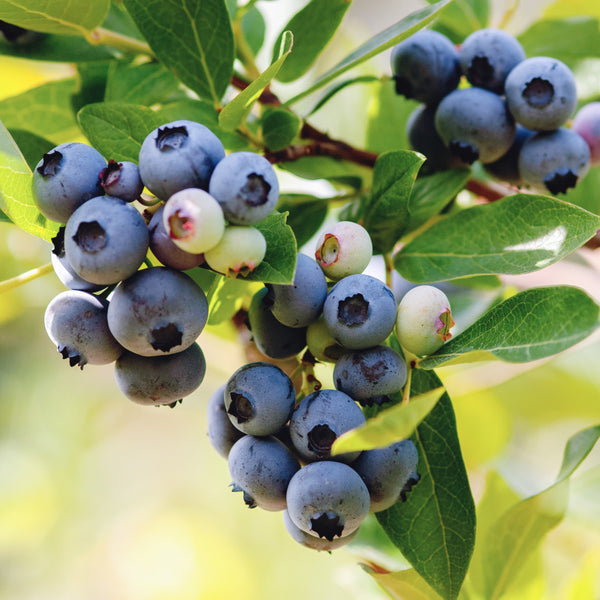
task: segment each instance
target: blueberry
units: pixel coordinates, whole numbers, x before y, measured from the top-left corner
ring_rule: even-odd
[[[148,226],[150,238],[149,243],[150,249],[156,258],[165,266],[180,270],[189,270],[204,263],[204,257],[203,253],[191,253],[184,250],[174,243],[164,227],[163,216],[164,204],[153,215]]]
[[[333,541],[334,537],[346,537],[359,528],[369,511],[370,501],[368,489],[356,471],[346,464],[333,461],[321,461],[308,464],[295,473],[289,483],[286,496],[288,514],[294,525],[306,533]]]
[[[222,385],[214,392],[209,400],[207,407],[207,435],[212,446],[222,458],[227,458],[232,447],[235,442],[245,435],[243,432],[234,427],[226,411],[224,400],[225,385]]]
[[[73,290],[69,290],[59,294],[48,304],[44,318],[45,328],[50,339],[57,347],[63,358],[69,360],[70,366],[80,366],[83,370],[84,364],[108,364],[115,361],[122,353],[123,349],[114,338],[109,329],[107,322],[107,302],[86,292]]]
[[[446,95],[457,87],[461,76],[461,69],[457,52],[453,44],[444,35],[432,30],[421,30],[394,46],[391,56],[391,66],[396,85],[396,92],[408,98],[412,98],[428,105],[435,105]]]
[[[544,132],[538,132],[524,143],[519,156],[519,168],[523,181],[528,185],[544,193],[548,191],[553,194],[564,193],[569,189],[575,187],[579,180],[585,176],[590,166],[590,150],[584,139],[574,131],[564,128],[560,128],[556,131]]]
[[[242,491],[245,503],[251,508],[258,507],[270,511],[277,511],[286,509],[286,493],[288,485],[292,477],[300,468],[299,462],[285,445],[279,440],[273,436],[263,437],[257,437],[246,435],[236,442],[231,449],[228,459],[228,464],[232,481],[233,491]]]
[[[591,153],[591,164],[598,164],[600,161],[600,102],[591,102],[581,107],[574,117],[571,127],[571,129],[583,137],[590,149]]]
[[[118,387],[125,396],[136,403],[147,405],[172,405],[197,389],[202,382],[206,371],[206,364],[204,355],[198,344],[194,343],[185,350],[179,353],[161,356],[144,357],[128,351],[124,352],[115,364],[115,376]]]
[[[73,212],[86,201],[104,193],[99,181],[99,174],[108,164],[99,152],[87,144],[71,142],[59,145],[44,155],[35,167],[32,181],[34,198],[37,206],[41,213],[49,219],[61,223],[66,223]]]
[[[106,194],[120,198],[127,202],[132,202],[138,199],[143,191],[144,185],[141,180],[138,166],[134,163],[129,161],[117,162],[111,159],[106,167],[100,173],[100,183]]]
[[[306,460],[312,461],[332,458],[347,463],[351,462],[358,456],[360,452],[350,452],[331,457],[331,447],[334,441],[342,434],[365,423],[365,418],[361,409],[351,397],[340,391],[328,389],[322,389],[307,396],[297,405],[290,419],[290,436],[293,444],[299,454]]]
[[[278,202],[279,194],[279,189],[277,177],[271,163],[265,158],[253,152],[242,151],[232,153],[219,162],[212,174],[208,188],[211,195],[221,204],[227,220],[231,223],[242,225],[250,225],[258,222],[272,212]]]
[[[537,131],[547,131],[554,130],[562,126],[574,112],[577,102],[577,94],[574,76],[568,67],[559,60],[546,57],[532,57],[518,64],[509,74],[505,83],[505,93],[507,105],[517,122],[529,129]]]
[[[418,454],[415,444],[410,440],[404,440],[383,448],[364,451],[352,465],[363,480],[369,491],[371,503],[370,507],[372,512],[377,512],[387,509],[398,501],[406,500],[406,494],[419,479],[416,471],[418,460]]]
[[[515,66],[527,57],[521,45],[514,36],[500,29],[487,28],[476,31],[467,37],[462,44],[458,53],[463,72],[472,85],[486,89],[499,94],[503,94],[506,77]]]
[[[111,331],[115,337],[127,350],[143,356],[157,356],[179,352],[190,346],[202,331],[207,321],[208,313],[208,302],[202,289],[185,273],[165,267],[152,267],[139,271],[119,284],[113,293],[108,312],[108,321]]]
[[[224,147],[218,138],[204,125],[188,120],[179,120],[165,124],[149,133],[142,144],[139,155],[139,167],[141,178],[147,188],[159,198],[165,200],[178,191],[188,188],[208,189],[210,177],[217,163],[225,157]]]
[[[114,284],[136,272],[144,260],[148,249],[149,239],[148,228],[142,216],[133,206],[118,198],[107,196],[100,196],[89,200],[79,207],[68,220],[65,231],[65,252],[67,260],[77,275],[90,282],[103,285]]]
[[[344,546],[351,542],[359,532],[359,527],[344,537],[334,537],[330,540],[323,537],[317,537],[300,529],[292,521],[287,510],[283,511],[284,524],[287,531],[292,538],[300,544],[308,548],[318,551],[324,551],[328,552]]]
[[[452,153],[467,164],[479,160],[483,163],[493,162],[507,152],[514,140],[516,133],[515,123],[502,98],[492,92],[475,87],[453,91],[440,102],[435,115],[435,126],[440,136]]]
[[[507,152],[501,157],[494,162],[485,164],[484,167],[487,172],[497,179],[520,187],[523,183],[518,165],[520,152],[523,145],[535,132],[525,128],[517,123],[515,140]]]
[[[318,319],[309,325],[306,331],[306,344],[313,357],[319,361],[324,362],[336,362],[346,351],[333,337],[329,332],[322,316],[322,314]]]
[[[394,350],[387,346],[377,346],[344,354],[336,363],[333,376],[336,388],[358,401],[364,401],[376,396],[389,395],[400,391],[406,382],[407,376],[407,369],[403,358]]]
[[[374,346],[386,339],[393,329],[396,316],[396,303],[392,292],[383,282],[371,276],[363,274],[356,274],[344,278],[337,282],[330,291],[325,301],[323,309],[324,320],[330,334],[343,346],[348,349],[359,349]]]
[[[292,328],[284,325],[275,318],[271,310],[272,302],[268,293],[268,289],[265,287],[255,293],[252,298],[248,312],[248,322],[255,343],[260,352],[271,359],[282,359],[291,357],[296,355],[306,347],[306,328]]]
[[[247,434],[257,436],[264,436],[274,434],[280,430],[289,419],[295,404],[295,391],[291,380],[283,370],[271,363],[257,361],[242,366],[231,376],[226,385],[224,393],[224,403],[228,414],[234,426]]]
[[[241,226],[231,225],[225,229],[223,235],[218,243],[205,252],[205,260],[208,266],[215,271],[229,277],[245,277],[255,269],[264,259],[266,252],[266,241],[260,230],[251,226]]]
[[[418,356],[431,354],[441,347],[451,336],[450,330],[454,324],[450,304],[446,295],[435,286],[421,285],[410,289],[403,297],[399,304],[396,325],[396,335],[402,347]]]
[[[349,221],[340,221],[328,228],[320,234],[316,246],[315,257],[322,270],[330,279],[338,280],[349,275],[362,273],[369,263],[373,254],[372,242],[368,232],[360,224]]]
[[[272,302],[271,312],[279,322],[289,327],[306,327],[318,318],[321,312],[323,304],[327,295],[327,284],[325,276],[315,260],[304,254],[298,254],[296,268],[292,285],[274,284],[267,285]]]

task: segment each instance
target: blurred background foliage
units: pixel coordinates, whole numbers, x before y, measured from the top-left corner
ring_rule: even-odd
[[[143,407],[127,401],[118,390],[110,367],[68,368],[53,349],[42,326],[45,306],[63,288],[54,275],[49,275],[0,296],[0,599],[198,600],[242,597],[246,600],[280,598],[366,599],[386,597],[373,580],[355,564],[368,561],[393,570],[407,565],[391,548],[372,519],[354,544],[331,555],[313,552],[296,544],[287,535],[280,515],[248,510],[238,495],[230,493],[227,465],[211,448],[206,435],[205,408],[209,396],[245,360],[234,331],[206,329],[199,339],[209,365],[203,386],[174,410]],[[517,499],[536,493],[551,484],[558,470],[566,440],[576,432],[600,421],[600,338],[594,336],[570,351],[546,361],[517,366],[497,362],[442,368],[439,372],[454,403],[462,449],[477,502],[490,489],[492,497]],[[572,480],[569,510],[564,521],[551,532],[511,598],[583,600],[600,597],[600,451],[595,449]],[[414,4],[355,1],[345,25],[315,70],[321,71],[347,53],[359,39],[381,28],[381,16],[387,9],[390,23],[408,13]],[[367,119],[357,123],[354,115],[383,109],[381,97],[374,101],[368,86],[352,86],[339,94],[334,109],[318,111],[311,122],[364,147]],[[50,261],[50,246],[8,224],[0,222],[0,281]],[[565,283],[582,287],[600,302],[600,258],[590,252],[529,276],[509,278],[514,286]],[[73,75],[70,65],[38,64],[2,57],[0,63],[3,80],[0,99],[14,96],[47,81]],[[512,21],[521,30],[547,6],[547,2],[521,2]],[[263,3],[273,29],[302,2]],[[385,55],[363,67],[364,74],[387,72]],[[282,178],[289,189],[298,184],[286,174]],[[591,86],[588,74],[582,85]],[[561,2],[552,9],[560,14]]]

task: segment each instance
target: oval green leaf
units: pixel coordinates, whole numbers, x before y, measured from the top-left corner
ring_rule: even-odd
[[[559,261],[585,243],[600,227],[600,218],[578,207],[553,197],[523,194],[516,194],[489,204],[473,206],[450,216],[434,224],[405,246],[395,257],[394,266],[404,278],[417,283],[430,283],[472,275],[495,274],[521,274],[535,271]]]
[[[281,150],[290,144],[298,134],[302,125],[302,121],[296,114],[284,109],[272,109],[267,112],[261,121],[262,135],[263,140],[268,149],[272,151]]]

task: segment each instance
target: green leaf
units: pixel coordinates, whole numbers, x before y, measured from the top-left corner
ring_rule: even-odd
[[[558,261],[575,250],[593,236],[600,225],[600,219],[591,213],[553,197],[522,194],[516,194],[486,205],[477,205],[456,213],[434,224],[405,246],[395,257],[395,268],[408,280],[419,283],[428,283],[472,275],[495,274],[520,274],[539,270]]]
[[[19,149],[26,161],[31,171],[36,167],[38,162],[42,159],[43,155],[51,150],[55,145],[48,140],[29,131],[18,129],[11,129],[10,133]]]
[[[130,161],[138,163],[140,146],[148,133],[161,124],[158,115],[153,111],[147,108],[130,104],[112,103],[97,103],[85,106],[78,114],[79,122],[84,132],[91,143],[105,158],[117,161]]]
[[[71,103],[75,113],[87,104],[104,101],[108,72],[111,64],[108,60],[82,63],[77,65],[77,70],[79,89],[72,97]]]
[[[489,0],[461,0],[452,3],[442,11],[436,23],[435,28],[449,37],[456,44],[462,43],[469,34],[477,30],[487,27],[490,14],[490,4]]]
[[[43,216],[36,207],[32,190],[32,172],[11,135],[4,125],[0,121],[0,210],[14,223],[25,231],[42,238],[48,240],[55,236],[59,228],[59,224],[50,221]]]
[[[442,346],[438,351],[420,361],[419,366],[425,369],[432,369],[473,352],[486,353],[508,362],[526,362],[546,357],[565,350],[590,335],[598,327],[599,307],[585,292],[577,288],[566,286],[531,288],[521,292],[496,305],[465,330]],[[470,358],[466,356],[461,362]]]
[[[243,280],[226,277],[220,277],[215,281],[215,285],[211,295],[209,306],[209,314],[208,325],[216,325],[230,319],[239,309],[242,303],[244,294],[248,287],[248,283]]]
[[[517,38],[528,56],[549,56],[560,60],[570,65],[582,59],[592,57],[600,57],[600,33],[598,19],[586,17],[576,17],[571,19],[557,20],[545,20],[536,22]]]
[[[292,284],[296,265],[297,249],[296,240],[290,226],[286,224],[287,215],[284,213],[274,212],[254,226],[262,232],[267,242],[267,250],[263,262],[244,279],[248,281],[260,281],[266,283]]]
[[[294,81],[306,73],[333,36],[351,3],[351,0],[312,0],[291,18],[274,44],[273,57],[277,56],[280,43],[287,31],[292,31],[295,41],[294,54],[277,75],[277,79],[283,83]]]
[[[68,35],[52,34],[40,34],[26,44],[12,43],[0,39],[0,54],[34,60],[42,61],[79,63],[91,61],[103,61],[113,58],[113,54],[107,47],[90,44],[85,38]]]
[[[361,83],[367,83],[371,84],[376,82],[380,82],[379,78],[372,75],[363,75],[344,80],[331,86],[327,89],[325,91],[317,101],[313,107],[305,116],[308,117],[315,113],[334,97],[338,93],[349,86]]]
[[[426,25],[434,19],[441,9],[453,0],[440,0],[439,2],[414,12],[371,38],[317,79],[315,83],[286,102],[285,106],[295,103],[301,99],[326,85],[334,79],[353,68],[390,48]]]
[[[424,160],[422,155],[406,150],[384,153],[377,159],[373,172],[373,183],[371,195],[364,209],[363,224],[372,238],[374,254],[390,252],[406,227],[408,216],[408,206],[411,193],[417,174]]]
[[[84,36],[102,24],[110,8],[110,0],[94,0],[90,2],[73,2],[69,0],[3,0],[0,4],[0,19],[19,26],[23,28],[41,32],[63,34],[80,35]]]
[[[367,450],[375,448],[381,448],[408,438],[413,434],[416,428],[430,412],[444,393],[444,389],[440,387],[426,392],[411,399],[408,404],[399,403],[390,408],[383,410],[368,420],[364,425],[348,431],[340,436],[334,441],[331,451],[332,455],[348,452]]]
[[[159,60],[168,68],[186,85],[201,97],[208,99],[216,106],[220,106],[220,101],[229,83],[233,71],[234,51],[234,43],[229,16],[224,0],[171,0],[167,2],[160,0],[124,0],[124,4],[144,37]]]
[[[71,141],[79,136],[80,132],[72,106],[72,97],[79,87],[75,78],[70,78],[47,83],[18,95],[10,97],[0,101],[0,119],[8,129],[24,129],[46,138],[57,144],[64,142]]]
[[[581,207],[596,215],[600,214],[600,194],[595,193],[600,187],[600,166],[595,166],[590,169],[584,178],[577,182],[576,187],[570,189],[562,198],[565,201]]]
[[[139,65],[134,63],[114,62],[111,67],[107,81],[105,101],[124,102],[147,106],[167,101],[179,90],[179,83],[173,74],[160,63],[150,62]]]
[[[303,246],[314,236],[325,220],[328,212],[328,206],[327,202],[313,196],[300,194],[280,194],[277,210],[280,212],[288,212],[287,224],[291,227],[296,238],[298,247]]]
[[[4,212],[0,210],[0,222],[3,222],[12,223],[12,222]]]
[[[440,400],[417,429],[413,437],[419,453],[418,472],[422,478],[407,496],[406,503],[399,502],[376,515],[388,535],[417,572],[443,598],[452,600],[457,597],[467,571],[475,540],[475,509],[456,431],[456,424],[451,399],[444,393]],[[417,369],[412,373],[411,394],[417,396],[439,387],[441,383],[434,373]]]
[[[408,222],[405,228],[404,234],[414,231],[446,207],[464,187],[470,176],[470,169],[449,169],[425,176],[417,178],[408,203]]]
[[[254,5],[242,17],[241,25],[243,35],[251,51],[254,55],[258,54],[264,42],[266,30],[266,24],[262,14]]]
[[[263,141],[269,150],[274,151],[280,150],[289,145],[298,134],[302,125],[301,119],[296,115],[285,109],[274,109],[267,112],[261,121]]]
[[[318,179],[325,179],[334,183],[338,183],[352,187],[356,189],[360,189],[368,184],[372,176],[371,169],[353,162],[340,160],[327,156],[315,156],[313,157],[303,157],[294,161],[281,163],[279,167],[292,173],[302,178],[311,180]]]
[[[233,131],[246,119],[256,101],[278,72],[291,52],[293,44],[293,35],[289,32],[285,32],[283,37],[278,55],[272,64],[230,102],[224,107],[219,116],[219,126],[226,131]]]
[[[377,571],[363,565],[363,569],[370,574],[381,587],[388,593],[391,598],[397,598],[403,600],[443,600],[425,581],[414,569],[408,569],[391,573]]]
[[[547,489],[516,504],[501,516],[490,528],[482,543],[482,557],[485,597],[493,599],[500,598],[513,580],[517,577],[528,557],[548,533],[562,521],[567,508],[570,476],[589,453],[600,436],[600,426],[596,426],[578,433],[568,441],[562,466],[557,481]]]
[[[550,19],[563,18],[575,16],[592,16],[600,19],[600,5],[594,0],[557,0],[546,7],[543,14],[545,18]]]

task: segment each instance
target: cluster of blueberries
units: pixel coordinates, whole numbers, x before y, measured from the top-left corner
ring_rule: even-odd
[[[421,30],[395,46],[390,57],[397,93],[423,103],[410,115],[407,125],[407,136],[412,148],[428,157],[425,167],[429,172],[468,165],[478,160],[490,175],[509,184],[545,193],[565,193],[587,174],[591,164],[600,161],[600,104],[585,105],[575,117],[570,127],[566,126],[577,106],[576,86],[572,72],[562,61],[548,57],[526,57],[523,47],[512,35],[499,29],[487,28],[475,32],[467,37],[458,49],[441,33],[431,30]],[[470,86],[461,85],[464,77]]]
[[[64,358],[74,365],[115,363],[116,380],[123,393],[132,400],[144,404],[172,404],[194,391],[205,377],[205,358],[196,341],[208,319],[208,304],[204,292],[185,271],[201,264],[228,276],[245,275],[264,259],[267,244],[261,232],[253,225],[273,211],[280,195],[275,171],[265,158],[253,152],[235,152],[225,156],[224,146],[210,130],[199,123],[181,120],[163,125],[150,132],[140,148],[139,163],[107,161],[91,146],[77,142],[61,144],[44,155],[33,172],[33,193],[41,214],[63,225],[55,239],[52,260],[56,274],[69,290],[59,294],[49,303],[45,315],[46,331]],[[136,200],[149,204],[141,196],[145,186],[156,198],[143,215],[132,203]],[[149,249],[163,266],[142,267]]]
[[[335,363],[333,375],[335,389],[322,389],[318,383],[298,403],[292,379],[281,369],[269,361],[255,361],[240,367],[212,397],[208,407],[208,436],[215,450],[227,460],[234,490],[242,492],[246,505],[272,511],[283,511],[285,525],[292,538],[308,548],[330,551],[352,541],[367,513],[383,511],[402,499],[418,480],[416,447],[411,440],[403,440],[383,448],[331,455],[332,444],[340,435],[365,423],[362,406],[387,404],[407,384],[407,368],[404,356],[384,343],[394,330],[405,352],[421,355],[432,353],[448,339],[453,322],[446,294],[432,286],[417,286],[405,294],[398,305],[390,288],[379,279],[363,273],[372,256],[372,241],[364,228],[357,223],[340,221],[321,234],[314,257],[299,253],[292,285],[266,285],[254,295],[247,317],[257,347],[271,360],[295,356],[307,348],[303,360]]]

